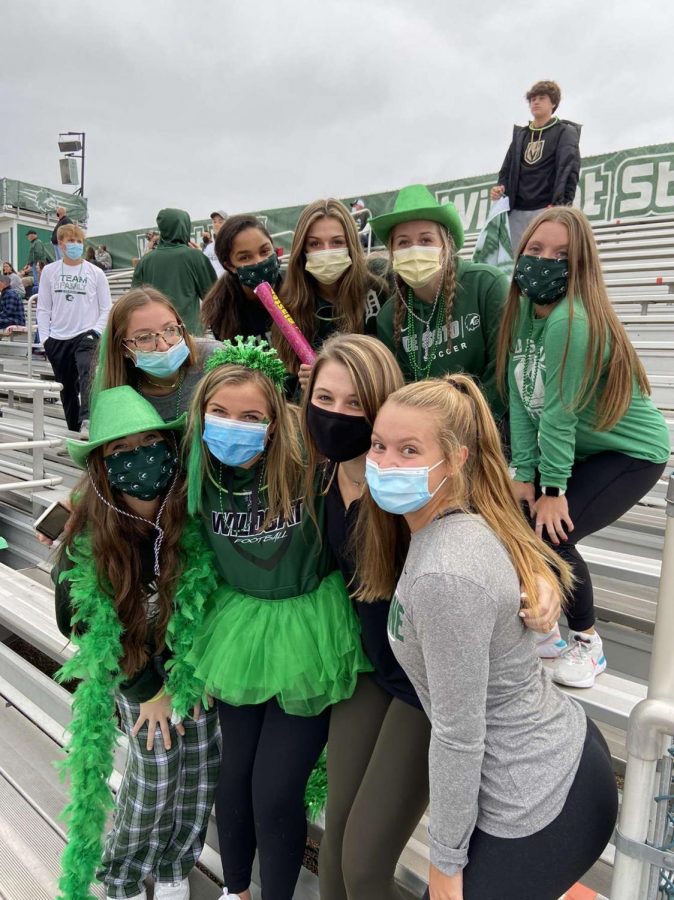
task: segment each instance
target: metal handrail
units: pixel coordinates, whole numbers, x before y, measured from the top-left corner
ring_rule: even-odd
[[[44,450],[48,447],[59,446],[60,440],[46,438],[44,428],[44,394],[60,392],[62,388],[61,383],[32,380],[4,380],[0,374],[0,392],[7,392],[9,405],[13,404],[13,395],[16,391],[33,393],[33,427],[32,440],[21,440],[4,444],[0,443],[0,453],[3,447],[7,450],[22,449],[32,450],[32,478],[26,481],[7,484],[0,486],[3,491],[48,486],[60,483],[62,479],[57,476],[45,477],[44,464]],[[31,350],[29,347],[29,358]]]
[[[655,849],[648,841],[651,819],[655,811],[656,778],[658,763],[664,756],[674,730],[674,656],[672,652],[672,638],[674,634],[674,476],[670,476],[666,499],[666,527],[647,698],[636,705],[629,719],[627,735],[627,761],[622,804],[616,835],[616,852],[611,891],[611,900],[631,900],[648,897],[651,867],[674,866],[674,853]]]

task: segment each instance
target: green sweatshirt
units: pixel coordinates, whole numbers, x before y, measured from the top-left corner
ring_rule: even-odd
[[[324,537],[324,499],[318,492],[315,501],[318,528],[307,512],[303,499],[299,498],[294,502],[290,522],[273,521],[264,532],[256,531],[256,524],[251,525],[251,508],[258,493],[257,529],[264,520],[266,513],[266,486],[259,487],[260,470],[257,465],[250,469],[226,467],[210,456],[212,470],[218,478],[219,486],[207,477],[204,484],[203,515],[208,540],[215,554],[219,573],[232,588],[261,599],[280,600],[295,597],[313,590],[337,567]]]
[[[400,344],[394,345],[394,317],[396,297],[392,297],[382,308],[377,319],[377,331],[379,339],[394,352],[407,382],[416,380],[410,356],[415,359],[417,371],[427,372],[426,377],[436,377],[451,373],[464,372],[478,378],[496,419],[500,419],[506,410],[496,386],[496,345],[501,318],[509,283],[505,275],[494,267],[465,261],[457,257],[457,287],[453,305],[449,337],[445,323],[433,331],[427,359],[421,338],[425,329],[422,323],[413,318],[413,335],[408,334],[407,312],[404,317]],[[413,300],[413,312],[424,320],[428,319],[432,307],[415,296]]]
[[[566,488],[574,462],[605,451],[615,451],[656,463],[666,463],[671,451],[668,425],[650,397],[641,394],[635,381],[631,402],[623,417],[608,431],[596,431],[596,402],[594,398],[583,410],[573,409],[574,402],[582,381],[589,338],[587,316],[581,300],[574,300],[570,340],[563,378],[562,363],[569,327],[569,299],[561,300],[547,318],[536,318],[531,301],[522,297],[520,314],[516,327],[515,351],[510,357],[508,370],[512,459],[518,481],[533,482],[538,468],[542,485]],[[610,345],[607,338],[601,367],[606,365],[610,355]]]
[[[191,233],[191,220],[186,212],[176,209],[163,209],[156,218],[161,238],[157,247],[141,259],[135,269],[132,281],[132,286],[150,285],[164,293],[173,303],[190,333],[200,335],[202,331],[200,320],[200,303],[216,280],[215,270],[203,252],[187,246]]]
[[[27,262],[31,265],[36,265],[39,261],[44,263],[49,262],[49,257],[42,241],[37,237],[30,245]]]

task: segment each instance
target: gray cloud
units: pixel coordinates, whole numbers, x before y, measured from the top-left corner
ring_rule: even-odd
[[[0,175],[58,187],[58,131],[86,129],[88,146],[86,180],[92,234],[149,225],[160,206],[179,206],[202,218],[217,206],[233,211],[300,204],[325,195],[357,196],[420,181],[428,183],[493,171],[500,166],[514,121],[526,122],[525,90],[538,78],[551,77],[561,82],[565,98],[560,113],[584,123],[582,150],[585,155],[674,139],[674,91],[665,41],[672,32],[674,6],[667,0],[594,0],[553,4],[546,0],[473,3],[389,0],[323,0],[178,2],[174,0],[116,0],[114,5],[76,0],[60,6],[46,0],[8,0],[3,5],[3,75],[0,93],[4,122]]]

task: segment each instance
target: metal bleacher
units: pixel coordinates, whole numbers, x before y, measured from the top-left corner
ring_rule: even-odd
[[[8,704],[0,710],[0,897],[44,899],[54,897],[59,855],[65,836],[58,814],[65,801],[64,789],[50,765],[59,755],[70,713],[70,694],[16,652],[11,643],[18,638],[55,662],[60,662],[72,651],[56,628],[53,615],[53,594],[48,577],[49,552],[35,540],[32,522],[50,502],[71,492],[80,474],[60,450],[67,433],[57,393],[5,387],[33,381],[47,385],[54,378],[47,361],[32,354],[29,362],[30,334],[0,339],[0,533],[10,544],[0,557],[0,694]],[[625,758],[626,719],[637,702],[645,697],[657,597],[665,519],[664,480],[615,524],[584,541],[581,548],[593,574],[600,628],[610,667],[592,689],[575,692],[577,698],[605,732],[618,769]],[[654,400],[664,413],[674,437],[674,217],[661,216],[593,226],[611,298],[652,380]],[[403,854],[397,875],[409,898],[421,895],[428,864],[426,821],[424,817]],[[609,846],[602,860],[583,881],[604,894],[613,851]],[[201,871],[195,872],[192,890],[195,900],[216,898],[220,889]],[[202,863],[217,879],[221,874],[213,821]],[[113,299],[130,288],[131,269],[108,274]],[[316,878],[304,870],[295,897],[307,900],[318,898]],[[123,740],[116,756],[115,788],[124,764]],[[461,255],[471,257],[476,235],[469,235]],[[24,444],[41,440],[49,442],[36,448]],[[33,481],[48,482],[29,488]]]

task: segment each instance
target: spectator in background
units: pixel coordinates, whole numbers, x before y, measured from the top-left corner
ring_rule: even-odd
[[[11,286],[19,295],[23,299],[26,295],[26,290],[22,279],[15,270],[11,263],[7,262],[3,262],[2,267],[2,274],[9,276]]]
[[[509,222],[513,252],[516,256],[521,237],[530,222],[547,206],[572,205],[580,171],[579,137],[582,126],[554,115],[561,101],[561,90],[555,81],[539,81],[527,92],[526,97],[533,118],[527,126],[514,126],[512,141],[499,174],[498,185],[492,188],[490,197],[494,201],[507,194],[510,202]]]
[[[58,232],[59,227],[66,224],[73,224],[72,220],[67,216],[65,207],[61,206],[56,208],[57,221],[52,233],[51,242],[54,250],[55,260],[61,259],[61,251],[59,247]]]
[[[195,251],[188,245],[191,237],[191,221],[188,213],[181,209],[162,209],[157,216],[160,239],[156,251],[143,257],[137,265],[133,275],[132,286],[150,285],[165,294],[173,303],[189,333],[198,335],[202,334],[200,318],[200,303],[216,280],[214,269],[201,251]]]
[[[155,231],[151,230],[146,234],[145,241],[145,245],[142,256],[144,256],[150,252],[155,249],[159,241],[159,233]]]
[[[39,274],[37,268],[37,262],[45,263],[49,261],[46,249],[43,243],[38,237],[37,232],[33,229],[29,229],[26,236],[30,243],[30,247],[28,257],[28,264],[31,268],[31,272],[33,277],[33,287],[37,290],[39,279]]]
[[[78,225],[69,224],[60,227],[58,235],[60,254],[59,260],[44,267],[40,281],[37,308],[38,329],[47,356],[54,372],[55,379],[63,385],[61,397],[69,430],[88,432],[90,370],[100,335],[105,327],[112,304],[108,281],[101,269],[82,258],[84,250],[84,233]]]
[[[370,242],[370,237],[371,229],[369,222],[371,216],[370,212],[365,209],[365,201],[361,198],[354,200],[351,206],[351,214],[355,221],[358,229],[360,242],[364,249],[368,249]]]
[[[97,261],[95,253],[94,247],[90,245],[85,250],[84,256],[85,260],[100,269],[104,269],[101,263]]]
[[[11,285],[11,280],[9,275],[3,274],[0,277],[0,330],[4,330],[11,326],[25,326],[25,317],[24,300],[19,294]]]
[[[203,252],[210,262],[215,271],[217,278],[220,278],[224,273],[224,269],[217,257],[215,250],[215,240],[222,226],[228,217],[224,210],[216,210],[210,214],[212,225],[212,238],[209,244],[203,247]]]
[[[95,254],[97,262],[100,264],[104,271],[108,271],[113,268],[111,255],[108,251],[106,245],[100,245],[96,251]]]

